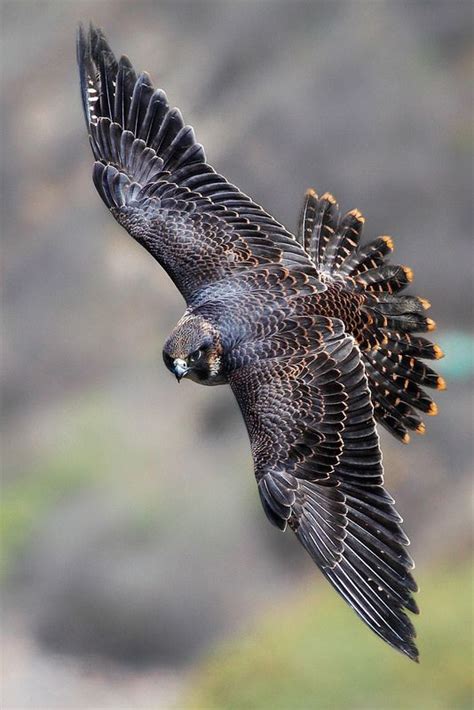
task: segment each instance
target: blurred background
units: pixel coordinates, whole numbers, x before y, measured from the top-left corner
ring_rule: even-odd
[[[473,337],[472,322],[472,3],[461,0],[286,1],[52,2],[2,1],[2,234],[3,240],[2,365],[2,707],[6,709],[206,708],[469,708],[472,700],[471,523]],[[440,415],[406,448],[383,434],[387,486],[396,497],[417,563],[421,665],[412,664],[373,636],[325,583],[295,540],[268,525],[258,500],[245,428],[229,388],[178,387],[161,362],[161,344],[184,310],[180,294],[153,261],[109,216],[91,184],[91,158],[80,106],[74,44],[77,22],[91,19],[103,26],[116,53],[128,53],[138,70],[146,69],[194,127],[211,163],[293,230],[305,188],[334,192],[344,210],[358,206],[366,216],[366,239],[385,233],[395,236],[397,261],[414,267],[416,293],[431,300],[438,325],[437,341],[448,355],[438,365],[450,388],[439,395]]]

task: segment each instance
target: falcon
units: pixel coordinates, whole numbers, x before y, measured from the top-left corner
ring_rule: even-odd
[[[183,377],[204,385],[229,384],[240,407],[249,435],[259,496],[268,520],[281,530],[291,529],[332,586],[379,637],[412,659],[418,660],[414,626],[406,611],[417,613],[412,561],[405,548],[409,544],[391,496],[385,491],[377,422],[406,444],[411,431],[425,433],[421,414],[436,415],[437,407],[423,387],[445,389],[444,380],[422,361],[441,358],[441,349],[416,333],[434,330],[435,324],[426,314],[429,302],[400,292],[412,282],[411,268],[388,263],[394,242],[386,235],[361,245],[364,218],[357,209],[342,214],[332,194],[307,191],[296,235],[208,165],[204,151],[178,109],[170,108],[164,91],[154,88],[147,73],[136,74],[127,56],[116,60],[101,30],[91,25],[88,31],[79,28],[77,50],[83,107],[94,159],[93,180],[98,193],[117,222],[160,263],[186,300],[186,310],[163,347],[163,362],[179,382]]]

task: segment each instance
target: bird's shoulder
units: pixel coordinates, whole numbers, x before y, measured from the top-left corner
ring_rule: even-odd
[[[278,349],[278,343],[291,341],[304,347],[304,335],[307,331],[317,333],[318,327],[322,322],[317,300],[326,287],[318,280],[315,272],[287,268],[277,264],[268,264],[220,280],[201,290],[189,305],[190,312],[200,315],[211,322],[220,332],[225,352],[232,356],[231,360],[236,367],[254,357],[265,356],[270,346],[270,354]]]

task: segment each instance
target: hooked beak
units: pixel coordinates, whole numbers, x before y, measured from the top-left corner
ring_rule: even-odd
[[[175,375],[178,382],[187,374],[189,368],[187,364],[183,359],[178,358],[173,361],[173,371]]]

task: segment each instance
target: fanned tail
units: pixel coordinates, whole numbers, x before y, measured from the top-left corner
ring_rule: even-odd
[[[424,433],[426,427],[419,412],[431,415],[437,414],[437,406],[423,388],[446,389],[445,380],[420,360],[438,360],[444,356],[439,346],[416,334],[435,330],[435,322],[425,314],[430,305],[427,300],[399,293],[413,281],[413,272],[409,267],[387,263],[394,246],[391,237],[383,236],[361,246],[360,242],[364,218],[358,210],[353,210],[341,216],[336,200],[329,192],[319,197],[314,190],[308,190],[299,223],[298,238],[315,264],[321,279],[329,288],[321,296],[322,305],[326,310],[325,315],[337,316],[345,322],[347,330],[354,335],[362,352],[371,392],[376,419],[397,438],[407,444],[410,439],[409,430]]]

